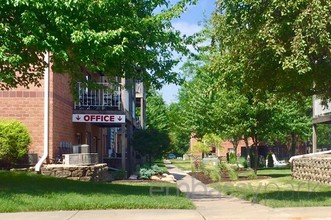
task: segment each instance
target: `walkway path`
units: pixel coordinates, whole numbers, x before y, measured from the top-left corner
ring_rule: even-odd
[[[212,220],[235,219],[277,219],[281,220],[286,219],[296,220],[303,219],[331,219],[331,207],[303,208],[281,208],[275,209],[252,203],[228,196],[223,196],[217,191],[205,185],[170,164],[166,164],[169,170],[178,180],[177,185],[182,192],[186,193],[188,197],[192,199],[197,208],[196,210],[97,210],[75,211],[32,212],[10,213],[0,213],[0,220],[92,220],[170,220]]]
[[[169,171],[172,174],[178,179],[177,186],[182,192],[186,193],[188,197],[192,199],[197,208],[197,212],[206,220],[227,219],[331,219],[331,207],[285,208],[276,208],[278,209],[271,208],[258,204],[256,204],[243,200],[229,196],[222,195],[214,189],[205,185],[196,179],[188,175],[171,164],[166,164]]]

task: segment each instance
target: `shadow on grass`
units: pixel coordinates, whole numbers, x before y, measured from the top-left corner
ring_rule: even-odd
[[[266,201],[268,200],[272,200],[272,202],[267,202],[269,203],[274,207],[285,207],[289,204],[293,203],[293,206],[330,206],[331,204],[331,191],[315,192],[317,191],[273,191],[275,192],[270,192],[262,193],[255,195],[252,196],[251,199],[252,202],[261,203],[262,205],[263,201],[262,200]],[[303,205],[303,204],[307,204],[308,205]]]
[[[291,175],[288,174],[259,174],[256,176],[267,176],[273,178],[286,177]]]
[[[286,177],[291,175],[289,168],[265,168],[263,169],[259,169],[258,172],[257,176],[268,176],[273,178]]]
[[[45,176],[29,173],[19,173],[4,171],[0,171],[0,193],[1,195],[26,194],[37,196],[46,195],[52,193],[75,193],[85,195],[99,194],[116,195],[150,195],[150,191],[151,187],[169,188],[168,195],[177,195],[176,186],[164,183],[155,183],[147,184],[149,183],[127,184],[101,183],[95,182],[82,182],[73,180],[69,180],[47,176]],[[161,190],[159,195],[165,195]]]

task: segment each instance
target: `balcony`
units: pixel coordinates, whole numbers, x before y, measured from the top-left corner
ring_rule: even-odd
[[[93,89],[87,88],[86,83],[78,83],[78,100],[74,104],[74,110],[120,110],[121,94],[120,87],[113,84],[107,83],[97,83],[101,88]]]

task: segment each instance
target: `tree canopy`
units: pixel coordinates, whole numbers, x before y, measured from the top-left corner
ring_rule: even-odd
[[[9,0],[0,3],[0,89],[7,89],[19,86],[39,85],[39,80],[43,78],[44,67],[48,64],[44,63],[44,52],[49,51],[53,70],[58,73],[64,73],[69,75],[73,84],[77,80],[84,80],[85,73],[96,73],[100,72],[111,79],[115,76],[140,79],[158,85],[165,82],[178,82],[178,75],[170,69],[179,61],[172,56],[174,51],[182,54],[187,52],[184,40],[180,37],[180,33],[173,28],[170,21],[179,16],[186,9],[187,5],[195,2],[195,0],[181,0],[172,7],[168,0],[153,0],[149,1],[139,0],[102,0],[98,1],[82,0],[78,1],[72,0],[60,0],[56,1],[48,0]]]
[[[197,138],[201,139],[206,135],[213,133],[225,140],[232,141],[235,151],[240,140],[244,140],[249,148],[251,143],[257,152],[257,146],[266,144],[271,145],[275,143],[288,143],[290,139],[289,147],[299,141],[306,142],[309,138],[311,127],[311,98],[302,97],[293,93],[292,98],[278,96],[272,93],[265,91],[261,91],[257,92],[253,89],[247,89],[243,80],[244,79],[233,77],[226,72],[226,68],[238,68],[241,66],[223,66],[215,69],[218,60],[213,59],[219,56],[221,52],[213,44],[203,48],[194,60],[190,61],[187,72],[191,74],[191,79],[187,82],[183,84],[179,94],[179,106],[178,110],[182,128],[182,132],[193,132]],[[207,31],[206,39],[208,39],[210,32]],[[252,140],[249,145],[248,140]],[[222,58],[224,62],[227,59]]]
[[[325,98],[331,97],[331,1],[325,0],[305,0],[299,1],[295,0],[281,1],[283,0],[267,1],[229,0],[219,0],[217,4],[217,8],[212,19],[214,51],[218,51],[213,57],[214,68],[224,73],[223,79],[228,79],[227,83],[236,82],[236,80],[243,80],[243,92],[252,90],[256,93],[266,91],[287,94],[299,92],[304,95],[318,94]]]
[[[146,127],[149,128],[155,129],[160,131],[167,132],[169,128],[168,109],[168,108],[165,102],[162,97],[155,89],[151,88],[150,88],[147,93],[146,104]]]

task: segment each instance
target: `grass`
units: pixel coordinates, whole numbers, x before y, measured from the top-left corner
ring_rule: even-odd
[[[192,171],[192,166],[193,168],[194,164],[193,162],[195,161],[186,160],[182,160],[172,159],[170,160],[172,164],[173,164],[178,168],[182,170],[188,171]]]
[[[82,182],[38,175],[31,173],[20,173],[4,171],[0,171],[0,212],[44,211],[57,210],[79,210],[102,209],[192,209],[194,206],[191,201],[182,194],[178,192],[174,184],[164,183],[108,183]]]
[[[319,184],[318,183],[293,180],[290,175],[291,171],[288,169],[265,169],[261,170],[258,170],[258,176],[268,176],[271,178],[242,181],[238,181],[222,183],[217,183],[211,184],[212,187],[227,195],[231,195],[245,199],[255,203],[261,204],[276,208],[279,207],[306,207],[327,206],[331,206],[331,186]]]

